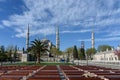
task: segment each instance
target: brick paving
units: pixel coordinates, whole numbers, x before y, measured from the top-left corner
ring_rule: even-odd
[[[1,66],[0,69],[0,80],[120,80],[120,70],[118,69],[114,69],[102,67],[96,66],[75,66],[71,65],[67,66],[58,66],[60,65],[54,66],[49,66],[43,65],[45,66]]]

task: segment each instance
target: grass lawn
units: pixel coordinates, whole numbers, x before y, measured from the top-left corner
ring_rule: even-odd
[[[12,65],[25,66],[30,65],[73,65],[71,63],[67,63],[57,62],[41,62],[40,64],[36,64],[33,62],[18,62],[20,63],[15,63],[9,64],[11,63],[7,64],[3,64],[5,65],[9,65],[7,66]]]

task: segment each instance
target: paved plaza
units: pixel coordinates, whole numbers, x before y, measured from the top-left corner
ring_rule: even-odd
[[[90,66],[79,66],[81,65],[77,66],[73,65],[75,66],[71,65],[67,66],[62,65],[60,66],[61,65],[51,66],[44,65],[42,66],[1,66],[0,69],[0,80],[120,80],[120,70],[118,69],[114,69],[102,67]]]

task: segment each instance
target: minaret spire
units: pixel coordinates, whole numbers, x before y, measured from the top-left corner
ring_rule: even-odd
[[[60,42],[59,37],[59,27],[56,27],[56,47],[59,51]]]
[[[29,23],[27,27],[26,39],[26,52],[29,47]]]
[[[92,48],[94,48],[94,30],[92,30]]]

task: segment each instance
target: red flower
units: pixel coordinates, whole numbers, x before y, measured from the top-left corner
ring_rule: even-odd
[[[120,56],[120,50],[116,50],[114,51],[115,55]]]

